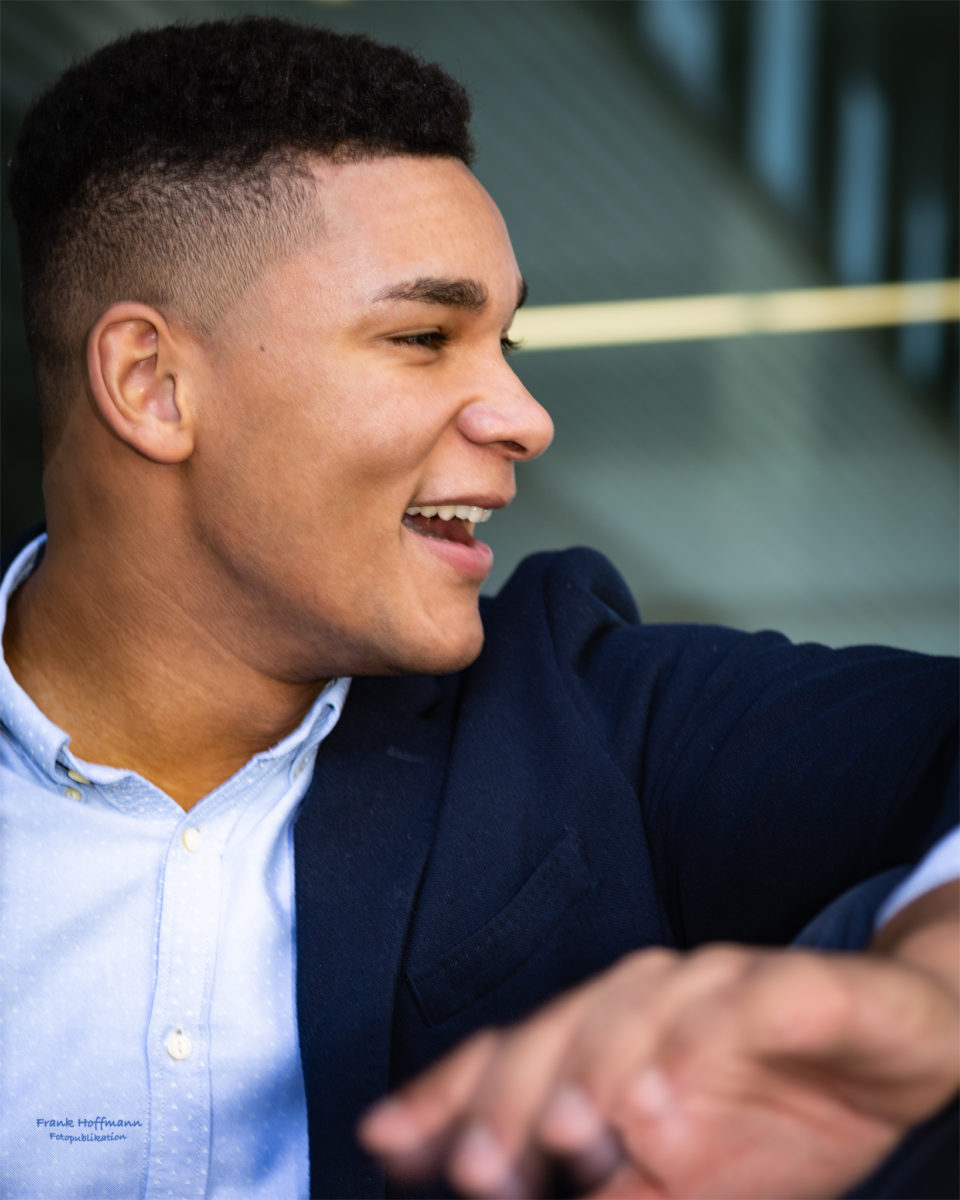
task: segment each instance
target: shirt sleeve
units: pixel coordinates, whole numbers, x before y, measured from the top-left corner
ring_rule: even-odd
[[[886,924],[916,899],[943,884],[960,878],[960,826],[953,829],[937,842],[913,871],[894,891],[887,899],[877,914],[876,929]]]

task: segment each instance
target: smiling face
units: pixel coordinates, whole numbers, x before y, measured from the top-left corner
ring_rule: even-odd
[[[197,400],[198,446],[191,462],[193,541],[217,568],[224,608],[241,615],[260,666],[292,679],[334,675],[455,670],[475,658],[483,641],[476,601],[493,556],[473,535],[473,523],[512,500],[515,462],[541,454],[553,436],[549,417],[527,392],[506,362],[507,335],[523,286],[502,217],[476,178],[457,160],[391,157],[367,162],[316,167],[324,231],[319,242],[269,271],[228,315],[205,348],[206,381]]]

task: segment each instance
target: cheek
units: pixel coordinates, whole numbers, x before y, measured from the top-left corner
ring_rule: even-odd
[[[441,411],[442,397],[428,386],[428,377],[392,364],[372,364],[362,359],[333,363],[334,353],[286,360],[284,372],[276,371],[270,352],[236,359],[218,381],[214,432],[201,446],[208,519],[229,527],[232,538],[306,540],[331,563],[356,554],[364,539],[370,548],[377,539],[398,537],[403,508],[419,484],[425,467],[448,426]]]

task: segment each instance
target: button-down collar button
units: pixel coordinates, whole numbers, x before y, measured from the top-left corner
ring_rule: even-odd
[[[190,1039],[179,1026],[166,1037],[165,1044],[167,1051],[172,1058],[179,1061],[186,1059],[192,1051],[192,1045]]]
[[[66,787],[63,792],[68,799],[78,801],[82,799],[82,793],[77,788],[71,787]]]
[[[197,852],[200,848],[202,840],[201,834],[199,829],[195,827],[189,827],[183,831],[182,837],[183,843],[187,850],[192,853]]]
[[[69,778],[75,782],[84,785],[89,785],[91,781],[78,772],[72,769],[68,769],[67,772]]]

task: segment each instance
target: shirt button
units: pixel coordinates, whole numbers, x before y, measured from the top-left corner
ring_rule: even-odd
[[[179,1061],[186,1059],[192,1051],[192,1045],[189,1038],[184,1032],[182,1027],[177,1027],[168,1036],[165,1042],[165,1047],[172,1058]]]
[[[64,792],[65,796],[69,799],[77,801],[82,800],[82,793],[77,788],[71,787],[65,787]]]
[[[84,785],[88,785],[91,781],[78,772],[72,769],[68,769],[67,772],[69,778],[75,782]]]
[[[182,838],[184,845],[189,852],[193,853],[197,852],[200,848],[202,840],[201,834],[199,829],[195,827],[188,827],[183,833]]]

